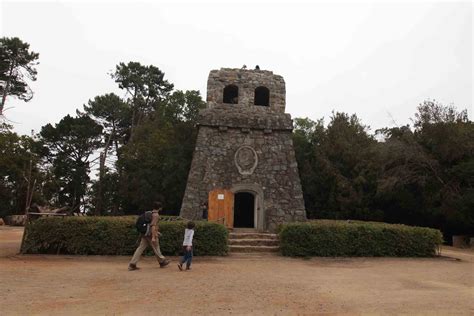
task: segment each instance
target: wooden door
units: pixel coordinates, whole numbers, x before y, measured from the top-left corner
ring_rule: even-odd
[[[234,199],[234,195],[231,191],[223,189],[216,189],[209,192],[208,209],[208,220],[220,223],[224,225],[229,228],[233,228],[233,213]]]

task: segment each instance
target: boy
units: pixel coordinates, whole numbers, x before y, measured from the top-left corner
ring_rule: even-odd
[[[182,272],[183,270],[183,264],[186,263],[186,270],[190,270],[193,254],[192,242],[194,234],[194,230],[195,224],[191,221],[187,223],[187,227],[185,230],[183,245],[184,251],[185,253],[180,263],[178,263],[178,267]]]
[[[128,270],[131,271],[139,269],[136,264],[137,264],[144,250],[149,246],[152,248],[159,263],[161,269],[168,265],[170,261],[163,256],[161,252],[158,238],[161,234],[158,230],[159,213],[162,209],[162,205],[161,202],[154,202],[154,208],[152,211],[152,219],[150,224],[151,232],[151,236],[145,235],[141,235],[140,244],[136,250],[129,264]]]

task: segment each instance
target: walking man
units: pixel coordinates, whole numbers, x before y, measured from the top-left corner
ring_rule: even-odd
[[[151,212],[151,220],[146,218],[150,216],[149,211],[142,215],[145,223],[148,225],[145,233],[140,233],[140,243],[133,256],[129,264],[128,269],[129,271],[138,270],[137,264],[144,250],[149,246],[152,248],[161,268],[162,268],[168,265],[170,261],[163,256],[160,249],[159,240],[160,233],[158,225],[159,219],[159,214],[162,209],[162,205],[161,202],[154,202],[154,208]]]

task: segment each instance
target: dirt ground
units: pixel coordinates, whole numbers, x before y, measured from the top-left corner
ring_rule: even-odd
[[[168,268],[160,269],[154,258],[143,258],[139,264],[141,270],[127,271],[128,257],[89,256],[17,255],[22,233],[22,228],[0,226],[0,315],[134,315],[231,314],[242,315],[351,314],[399,314],[474,315],[474,254],[473,250],[443,249],[441,258],[420,259],[402,258],[314,258],[309,260],[282,257],[277,255],[231,255],[227,257],[195,257],[191,272],[181,272],[176,268],[177,257]]]

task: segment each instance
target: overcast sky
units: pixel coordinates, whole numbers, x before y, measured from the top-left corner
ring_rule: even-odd
[[[165,77],[180,90],[200,90],[205,99],[208,71],[224,67],[240,68],[244,64],[251,68],[258,64],[262,68],[283,76],[286,82],[287,102],[286,111],[294,117],[328,118],[332,110],[355,113],[374,130],[381,127],[408,124],[416,111],[416,106],[426,99],[435,99],[446,104],[454,104],[460,109],[468,108],[471,121],[473,117],[473,6],[471,1],[453,2],[353,3],[317,2],[313,4],[289,2],[246,2],[242,4],[223,4],[219,2],[162,4],[124,2],[120,3],[22,2],[0,1],[1,36],[18,37],[29,43],[32,50],[39,53],[38,80],[31,85],[36,95],[29,103],[8,99],[6,115],[19,133],[29,133],[32,128],[38,132],[45,123],[56,123],[67,114],[72,114],[94,96],[111,92],[124,96],[109,75],[119,62],[137,61],[145,65],[153,64],[165,72]]]

